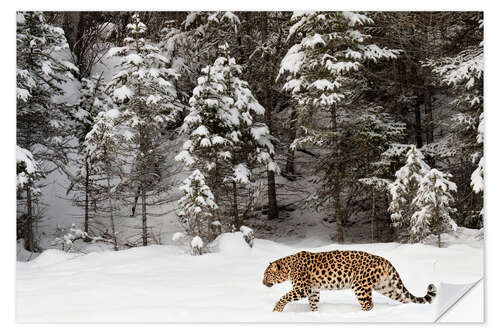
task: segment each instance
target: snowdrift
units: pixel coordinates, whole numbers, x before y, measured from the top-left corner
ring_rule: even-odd
[[[402,245],[397,243],[342,245],[335,244],[314,248],[298,248],[256,238],[252,249],[243,240],[241,233],[222,234],[213,244],[214,252],[199,256],[190,256],[180,246],[153,246],[134,248],[129,250],[92,253],[84,255],[64,253],[58,250],[47,250],[32,262],[17,262],[16,315],[19,322],[354,322],[431,322],[437,319],[439,299],[439,283],[471,283],[481,278],[483,270],[482,243],[478,241],[452,245],[442,249],[429,245]],[[288,282],[269,288],[262,284],[263,273],[269,262],[281,257],[303,250],[317,252],[335,249],[362,250],[385,257],[395,265],[408,289],[417,296],[424,295],[428,284],[432,282],[438,286],[438,299],[430,305],[401,304],[374,292],[374,308],[368,312],[363,312],[351,290],[322,292],[319,313],[310,313],[306,299],[290,303],[283,313],[272,313],[275,302],[292,287]]]

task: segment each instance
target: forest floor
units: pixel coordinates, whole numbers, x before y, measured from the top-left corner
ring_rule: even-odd
[[[477,230],[460,228],[454,235],[444,235],[444,248],[437,248],[432,238],[425,244],[373,243],[369,244],[332,244],[327,237],[304,240],[290,238],[288,243],[255,238],[253,249],[243,242],[241,233],[222,234],[211,246],[211,253],[200,256],[190,256],[185,245],[153,245],[114,252],[109,250],[84,254],[68,253],[55,249],[48,249],[32,261],[17,263],[16,292],[16,316],[18,322],[292,322],[433,322],[437,316],[440,282],[453,283],[472,283],[483,276],[483,241]],[[336,249],[348,249],[363,250],[389,259],[397,269],[408,289],[417,296],[424,296],[428,283],[435,283],[438,288],[438,299],[430,305],[400,304],[374,292],[374,309],[363,313],[351,290],[322,292],[319,313],[310,313],[306,299],[288,304],[283,313],[272,313],[275,302],[292,287],[289,282],[269,288],[262,284],[263,272],[270,261],[303,250],[317,252]]]

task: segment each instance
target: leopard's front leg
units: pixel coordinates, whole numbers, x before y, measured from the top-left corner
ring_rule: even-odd
[[[296,301],[306,297],[308,293],[305,290],[301,289],[295,288],[281,297],[281,298],[276,304],[273,310],[273,311],[282,312],[284,308],[288,303],[292,301]]]
[[[310,309],[312,312],[318,311],[318,306],[320,298],[320,295],[319,291],[311,291],[308,296],[309,303]]]

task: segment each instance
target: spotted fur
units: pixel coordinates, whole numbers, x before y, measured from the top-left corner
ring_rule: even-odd
[[[317,311],[320,297],[320,290],[336,290],[352,288],[363,310],[368,311],[373,308],[372,291],[374,290],[390,298],[403,303],[431,303],[436,296],[437,289],[432,283],[428,286],[426,295],[422,297],[416,297],[407,290],[393,265],[385,258],[360,251],[336,251],[313,253],[304,251],[279,259],[269,264],[264,273],[263,284],[269,287],[288,280],[292,283],[293,289],[282,297],[276,304],[273,311],[281,312],[287,303],[307,297],[311,311]]]

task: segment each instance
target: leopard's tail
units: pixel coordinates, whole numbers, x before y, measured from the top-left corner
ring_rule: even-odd
[[[427,294],[422,297],[417,297],[408,291],[404,285],[399,275],[393,266],[389,263],[386,272],[388,274],[375,285],[374,290],[390,298],[398,301],[404,303],[409,303],[409,302],[421,304],[432,303],[437,293],[437,289],[434,284],[429,284],[427,288]]]

